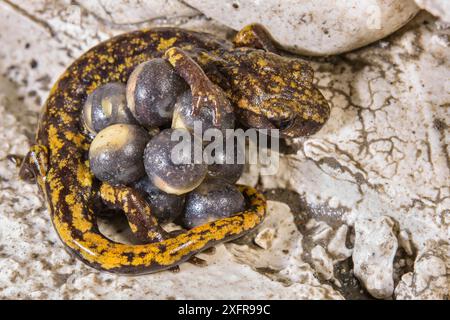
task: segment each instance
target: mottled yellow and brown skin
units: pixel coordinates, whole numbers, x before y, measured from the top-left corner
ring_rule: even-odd
[[[240,187],[248,202],[247,210],[236,215],[203,225],[177,235],[167,235],[157,224],[151,216],[151,212],[129,188],[113,187],[96,180],[90,171],[87,156],[91,138],[81,129],[80,120],[81,110],[87,95],[100,85],[114,81],[126,82],[130,74],[138,64],[155,57],[166,57],[176,69],[182,64],[176,57],[179,52],[199,65],[210,80],[224,91],[243,123],[254,127],[283,127],[282,133],[289,136],[310,134],[318,130],[328,118],[329,107],[319,91],[312,86],[312,71],[304,62],[281,57],[266,51],[271,45],[265,44],[260,27],[250,27],[238,34],[234,45],[207,34],[171,28],[136,31],[113,38],[93,48],[74,62],[60,78],[51,90],[40,120],[36,142],[23,162],[20,173],[25,179],[34,176],[47,201],[53,224],[59,236],[70,252],[92,267],[111,272],[127,274],[148,273],[171,268],[187,260],[197,253],[218,243],[234,239],[255,228],[264,218],[266,206],[264,197],[252,188]],[[127,214],[132,230],[148,243],[140,245],[129,245],[112,242],[98,231],[94,209],[99,196],[106,204],[119,207]],[[220,101],[219,92],[208,90],[199,94],[210,95],[211,101]],[[248,43],[263,49],[239,47]]]

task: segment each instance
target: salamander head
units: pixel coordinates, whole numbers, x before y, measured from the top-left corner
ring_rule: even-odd
[[[298,59],[285,57],[261,50],[248,50],[245,55],[241,55],[238,73],[234,75],[233,84],[236,93],[235,102],[239,108],[238,113],[242,122],[249,126],[260,128],[278,128],[282,136],[296,137],[310,135],[318,131],[329,118],[330,110],[328,103],[318,89],[313,86],[313,71],[307,63]]]

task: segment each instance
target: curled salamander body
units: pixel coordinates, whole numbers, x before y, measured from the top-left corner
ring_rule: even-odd
[[[238,33],[233,43],[218,39],[208,34],[170,28],[164,28],[138,31],[118,36],[98,45],[76,60],[59,79],[52,89],[48,98],[40,120],[36,141],[22,163],[20,174],[22,178],[35,179],[45,196],[55,230],[70,252],[92,267],[111,272],[127,274],[148,273],[171,268],[189,259],[196,254],[218,243],[234,239],[255,228],[264,218],[266,206],[264,197],[252,188],[240,187],[247,200],[248,205],[245,211],[231,217],[218,220],[175,235],[168,234],[158,226],[147,205],[133,189],[126,187],[116,187],[97,181],[90,171],[87,156],[91,138],[80,127],[80,112],[88,94],[102,84],[115,81],[126,83],[130,74],[137,65],[149,59],[160,57],[166,58],[191,87],[194,100],[200,108],[203,100],[213,104],[231,103],[240,121],[245,125],[261,128],[279,128],[286,137],[312,134],[324,124],[329,115],[329,107],[322,95],[312,84],[312,69],[305,63],[296,59],[289,59],[275,54],[277,50],[264,30],[257,26],[250,26]],[[138,245],[129,245],[113,242],[100,233],[97,226],[95,211],[99,196],[107,204],[123,210],[133,231],[146,244]]]

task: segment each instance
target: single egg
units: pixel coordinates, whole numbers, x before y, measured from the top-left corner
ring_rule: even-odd
[[[192,134],[185,130],[165,129],[149,141],[144,152],[144,161],[145,171],[155,186],[167,193],[180,195],[188,192],[196,188],[203,180],[207,172],[207,165],[203,163],[194,163],[194,149],[193,144],[194,140]],[[172,139],[172,135],[175,131],[183,134],[186,139],[179,140],[177,139]]]
[[[147,127],[171,125],[173,109],[177,96],[187,88],[187,85],[182,78],[177,75],[171,65],[165,60],[160,58],[156,58],[143,63],[137,66],[128,79],[126,91],[126,97],[129,109],[140,124]]]
[[[185,200],[185,195],[179,195],[169,194],[163,191],[156,187],[148,177],[149,176],[145,176],[134,184],[134,188],[142,192],[147,200],[150,206],[152,214],[158,219],[158,222],[162,223],[171,222],[177,218],[183,212]]]
[[[213,128],[221,130],[225,136],[225,129],[234,129],[235,125],[235,116],[233,112],[222,112],[223,116],[221,117],[219,125],[214,125],[214,112],[212,108],[203,107],[196,116],[192,112],[192,95],[190,90],[187,90],[178,97],[174,108],[172,124],[172,128],[179,128],[186,129],[194,133],[194,124],[196,121],[202,125],[202,135],[207,130]]]
[[[114,185],[127,184],[134,182],[141,178],[145,173],[142,157],[144,152],[145,147],[149,139],[149,134],[142,128],[136,125],[122,124],[115,124],[100,131],[92,141],[89,151],[89,155],[90,167],[94,175],[100,180]]]
[[[103,129],[113,124],[123,123],[124,124],[135,124],[136,122],[126,104],[126,87],[124,84],[117,82],[112,82],[101,86],[94,90],[87,98],[82,111],[82,120],[85,127],[90,133],[94,135]]]
[[[217,147],[209,148],[215,141],[204,148],[204,153],[207,157],[209,166],[208,167],[208,176],[222,179],[233,184],[237,182],[243,173],[245,165],[245,145],[238,140],[236,142],[233,136],[227,139],[219,140],[220,144]]]
[[[223,218],[228,217],[245,210],[245,199],[244,197],[237,187],[221,179],[208,178],[197,188],[186,196],[185,212],[183,219],[183,224],[188,228],[192,228],[202,224]]]

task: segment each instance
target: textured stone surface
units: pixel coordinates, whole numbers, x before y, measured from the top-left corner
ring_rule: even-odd
[[[333,271],[333,260],[329,257],[327,253],[323,247],[319,245],[316,245],[311,251],[312,262],[315,270],[326,280],[329,280],[334,277]]]
[[[274,237],[271,243],[270,249],[266,250],[256,246],[236,244],[226,244],[226,246],[239,262],[251,266],[253,269],[258,270],[272,279],[282,283],[297,287],[300,293],[309,292],[309,296],[304,294],[304,298],[317,299],[317,298],[336,299],[342,298],[342,296],[328,285],[323,285],[315,275],[315,271],[326,274],[328,280],[334,276],[329,272],[330,264],[332,269],[332,260],[328,259],[326,268],[322,266],[326,253],[322,251],[314,256],[319,268],[313,268],[314,264],[308,264],[305,259],[304,250],[306,246],[304,236],[297,228],[294,222],[294,217],[287,205],[279,202],[269,202],[267,219],[261,225],[261,230],[265,230],[269,229],[273,230]]]
[[[448,80],[450,55],[446,41],[448,30],[429,15],[423,13],[401,31],[383,40],[355,52],[331,58],[310,61],[316,72],[317,83],[332,105],[332,118],[316,136],[289,142],[290,154],[281,156],[279,173],[275,176],[259,176],[259,166],[249,167],[242,181],[266,189],[281,188],[298,192],[283,200],[288,206],[271,200],[269,216],[261,230],[273,230],[273,238],[266,250],[254,243],[255,233],[231,244],[219,246],[213,256],[202,255],[210,265],[203,269],[184,263],[179,274],[166,272],[134,278],[100,273],[83,265],[65,252],[54,231],[36,186],[23,183],[17,179],[17,170],[5,159],[8,153],[25,154],[37,123],[39,110],[52,84],[73,59],[98,42],[116,34],[141,27],[170,24],[211,32],[220,36],[231,34],[229,29],[174,1],[181,18],[159,19],[154,12],[148,12],[149,22],[134,13],[138,1],[115,1],[114,5],[123,8],[130,2],[133,10],[114,11],[113,18],[95,9],[100,0],[73,7],[65,1],[8,1],[0,2],[0,75],[0,267],[0,298],[7,298],[213,298],[313,298],[317,299],[350,297],[357,298],[366,297],[346,265],[355,244],[354,233],[355,221],[390,216],[399,224],[399,246],[416,260],[416,264],[394,278],[395,297],[403,299],[432,297],[447,298],[444,292],[448,283],[448,254],[436,251],[429,243],[436,243],[448,253],[450,218],[448,148],[450,138],[448,131],[450,93]],[[129,233],[120,219],[110,227],[102,221],[102,230],[117,240],[129,240]],[[331,262],[335,270],[331,279],[329,271]],[[416,291],[424,282],[426,290]]]
[[[348,258],[352,255],[353,250],[348,248],[347,247],[346,242],[348,231],[348,226],[344,224],[343,225],[339,227],[334,236],[330,241],[327,249],[329,253],[337,259],[340,260],[344,260]]]
[[[430,242],[423,251],[416,259],[415,263],[414,272],[410,272],[403,275],[398,285],[395,290],[395,295],[397,299],[425,299],[429,300],[444,299],[449,299],[450,295],[450,281],[449,277],[450,269],[450,248],[448,243]]]
[[[426,10],[432,14],[440,18],[444,21],[450,23],[450,2],[447,0],[415,0],[416,4],[421,8]]]
[[[393,270],[394,259],[398,246],[395,230],[395,223],[392,218],[384,216],[377,219],[365,219],[357,220],[355,224],[355,244],[353,252],[354,274],[358,277],[370,294],[377,298],[384,299],[391,297],[394,289]]]
[[[450,53],[446,40],[450,31],[427,13],[422,13],[399,32],[377,43],[355,52],[331,58],[312,61],[321,90],[332,103],[331,118],[316,136],[296,140],[291,144],[294,151],[282,156],[280,169],[275,177],[260,177],[262,186],[270,188],[290,188],[299,194],[302,209],[309,216],[333,225],[344,222],[353,230],[357,219],[375,219],[384,215],[392,217],[398,224],[400,245],[406,254],[420,255],[429,240],[448,243],[450,238],[449,142],[450,138],[448,129],[450,98],[450,84],[448,78],[450,71]]]
[[[371,43],[388,35],[402,26],[412,18],[419,10],[413,0],[371,0],[361,1],[353,0],[349,1],[319,0],[268,0],[264,1],[256,0],[224,0],[219,2],[206,0],[185,0],[191,5],[211,17],[236,30],[240,30],[245,25],[256,22],[264,25],[269,29],[276,40],[289,49],[303,54],[316,55],[330,55],[345,52]]]
[[[79,0],[75,2],[101,19],[106,22],[121,26],[154,23],[178,23],[182,20],[198,17],[201,15],[198,11],[184,4],[180,1],[174,0],[152,1],[138,0],[127,0],[123,1],[109,0],[101,0],[97,1],[87,0]]]

